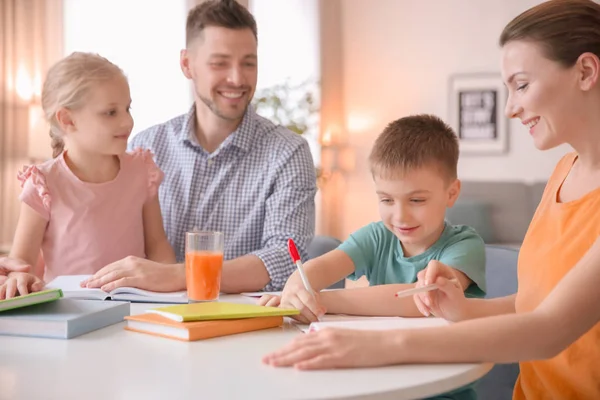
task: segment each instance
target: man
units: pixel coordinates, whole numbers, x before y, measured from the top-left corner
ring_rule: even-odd
[[[185,259],[185,231],[208,230],[224,232],[225,244],[221,291],[229,293],[264,290],[280,290],[295,267],[287,251],[286,239],[293,238],[304,257],[308,245],[314,234],[316,179],[313,160],[307,142],[296,134],[257,115],[250,105],[257,83],[257,24],[249,11],[233,0],[215,0],[202,3],[189,12],[186,29],[186,49],[181,51],[180,62],[184,75],[193,82],[195,104],[188,113],[139,133],[130,143],[130,150],[139,147],[149,149],[154,153],[156,162],[165,175],[159,194],[166,232],[180,263]],[[100,287],[108,291],[120,286],[133,286],[149,290],[166,291],[183,290],[185,286],[184,264],[166,265],[135,257],[129,257],[102,268],[87,283],[89,287]]]

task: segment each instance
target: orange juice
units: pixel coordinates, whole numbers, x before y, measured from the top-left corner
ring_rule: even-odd
[[[201,301],[208,301],[218,299],[220,289],[221,275],[223,260],[223,252],[201,251],[190,251],[186,253],[185,262],[186,275],[187,295],[190,300]]]

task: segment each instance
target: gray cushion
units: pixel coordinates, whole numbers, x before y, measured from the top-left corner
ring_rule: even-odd
[[[517,278],[517,273],[518,251],[514,249],[498,246],[486,245],[486,273],[487,293],[486,298],[493,298],[509,296],[517,292],[518,285]]]
[[[324,254],[337,248],[342,242],[337,239],[329,236],[321,235],[317,235],[311,242],[308,247],[308,259],[316,258]],[[337,282],[329,287],[330,289],[337,288],[344,288],[345,284],[345,279]]]
[[[337,239],[330,236],[320,235],[316,235],[310,243],[308,247],[308,259],[312,259],[320,256],[324,254],[337,248],[341,243],[341,241]]]
[[[520,243],[523,239],[533,215],[534,210],[532,207],[531,191],[529,185],[519,182],[462,182],[461,188],[460,201],[476,201],[484,203],[489,206],[489,214],[491,222],[492,231],[494,232],[495,242],[506,243]]]
[[[486,243],[491,243],[496,242],[496,238],[494,234],[490,216],[490,207],[487,202],[467,199],[459,199],[452,208],[449,208],[446,213],[446,217],[449,222],[455,225],[466,225],[476,230],[477,232]]]
[[[516,293],[517,289],[517,267],[518,251],[512,249],[501,247],[488,245],[486,248],[486,273],[487,293],[486,298],[494,298],[507,296]],[[477,382],[476,387],[476,391],[479,399],[492,400],[511,400],[513,391],[519,372],[519,366],[516,362],[512,364],[498,364],[494,366],[490,372]]]

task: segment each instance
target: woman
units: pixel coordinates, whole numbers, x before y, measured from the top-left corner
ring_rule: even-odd
[[[443,327],[417,330],[372,332],[343,330],[327,330],[302,336],[284,348],[264,358],[265,363],[277,366],[295,366],[302,369],[384,365],[402,363],[469,362],[520,363],[521,373],[514,391],[514,399],[600,399],[600,263],[600,89],[600,5],[590,0],[551,0],[530,9],[517,17],[506,26],[500,37],[503,58],[502,73],[508,90],[507,117],[519,119],[528,127],[536,148],[546,150],[567,142],[576,151],[560,160],[552,175],[524,240],[519,257],[519,287],[517,295],[491,300],[465,299],[462,291],[447,281],[453,277],[448,267],[438,264],[431,265],[419,279],[419,286],[436,281],[441,289],[414,298],[423,315],[433,314],[458,323]]]

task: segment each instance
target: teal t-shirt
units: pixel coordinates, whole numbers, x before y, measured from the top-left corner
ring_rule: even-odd
[[[485,246],[484,242],[474,229],[463,225],[453,225],[446,223],[440,238],[428,249],[424,253],[410,257],[405,257],[399,239],[380,222],[376,222],[368,225],[351,234],[349,238],[338,247],[352,259],[355,267],[355,271],[348,279],[357,279],[364,275],[372,286],[386,284],[413,283],[417,282],[417,273],[425,269],[430,260],[437,260],[466,274],[473,282],[465,292],[466,297],[484,297],[486,288],[485,275]]]
[[[484,297],[486,289],[485,270],[485,246],[484,242],[474,229],[463,225],[451,225],[446,223],[440,238],[428,249],[424,253],[410,257],[405,257],[399,239],[384,226],[383,222],[376,222],[368,225],[351,234],[349,238],[338,247],[352,259],[355,267],[355,272],[347,278],[352,279],[357,279],[364,275],[368,279],[370,286],[387,284],[412,283],[417,282],[417,274],[424,269],[431,260],[437,260],[466,274],[473,282],[464,293],[468,297]],[[430,398],[437,400],[447,399],[458,400],[473,400],[477,398],[473,383],[459,389]]]

